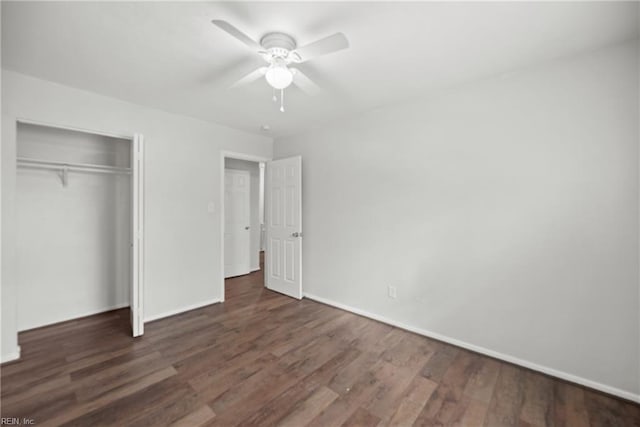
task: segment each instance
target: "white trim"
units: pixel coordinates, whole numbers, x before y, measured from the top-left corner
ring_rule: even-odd
[[[640,403],[640,394],[636,394],[603,384],[551,368],[478,346],[443,335],[420,328],[412,326],[375,314],[321,297],[308,293],[304,293],[304,297],[331,306],[365,317],[411,332],[475,352],[520,366],[587,387],[634,402]]]
[[[225,284],[224,261],[224,238],[225,222],[224,213],[225,171],[225,158],[229,158],[257,162],[268,162],[272,160],[270,158],[246,154],[244,153],[221,150],[220,153],[220,190],[219,201],[220,223],[220,258],[221,262],[220,267],[220,293],[221,297],[220,302],[225,302]]]
[[[95,130],[72,126],[56,124],[53,123],[40,121],[22,118],[16,118],[16,123],[31,125],[48,127],[57,129],[73,131],[92,134],[102,136],[110,137],[114,138],[121,139],[133,140],[134,135],[120,134],[99,130]]]
[[[15,351],[4,355],[2,355],[2,358],[0,362],[2,364],[14,361],[19,360],[21,356],[21,347],[17,346]]]
[[[257,156],[243,153],[224,150],[221,150],[221,154],[222,158],[231,158],[239,160],[251,161],[256,163],[265,162],[271,161],[272,159],[267,157]],[[224,161],[223,164],[224,166]]]
[[[638,354],[640,354],[640,317],[638,320]],[[637,380],[640,385],[640,356],[638,359],[638,376]],[[638,302],[640,305],[640,278],[639,276],[638,287]],[[638,242],[640,243],[640,228],[637,236]],[[637,95],[640,96],[640,88],[639,86]],[[638,17],[640,17],[640,9],[638,12]],[[637,118],[640,120],[640,113]],[[640,216],[639,214],[638,219],[640,223]],[[640,157],[637,159],[640,163]],[[640,263],[640,258],[639,256],[638,262]],[[638,63],[640,66],[640,59]],[[639,203],[638,207],[640,207],[640,203]],[[640,255],[640,251],[637,253]],[[638,201],[640,202],[640,197]]]
[[[164,318],[172,316],[203,307],[214,304],[222,302],[219,298],[209,300],[186,306],[182,307],[178,309],[172,310],[165,312],[148,316],[143,320],[146,322],[150,322]]]
[[[24,332],[45,327],[54,326],[58,324],[72,321],[95,315],[111,311],[122,309],[130,306],[130,302],[123,303],[117,304],[97,309],[97,311],[92,310],[90,311],[86,311],[80,314],[74,314],[73,317],[63,319],[45,323],[41,324],[38,324],[26,327],[27,328],[18,329],[18,333]]]
[[[254,266],[256,267],[252,267],[250,270],[250,273],[257,272],[255,271],[259,271],[262,269],[258,266]]]

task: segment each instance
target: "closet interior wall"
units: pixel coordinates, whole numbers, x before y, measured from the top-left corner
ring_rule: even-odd
[[[43,126],[19,123],[17,131],[17,150],[18,162],[16,186],[17,234],[18,330],[25,330],[129,305],[131,269],[131,175],[125,172],[131,168],[131,140]],[[64,167],[57,168],[56,163],[95,165],[101,171],[69,168],[65,178]],[[43,166],[27,166],[31,160],[46,162]]]

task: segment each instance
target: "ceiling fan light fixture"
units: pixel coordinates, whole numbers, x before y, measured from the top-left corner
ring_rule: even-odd
[[[268,83],[274,88],[279,90],[287,88],[293,81],[293,73],[288,68],[285,64],[278,63],[274,63],[266,70],[265,77]]]

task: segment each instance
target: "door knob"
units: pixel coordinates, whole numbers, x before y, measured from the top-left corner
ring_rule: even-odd
[[[291,234],[291,237],[296,237],[294,238],[301,237],[302,237],[302,232],[295,232]]]
[[[244,226],[246,227],[243,229],[248,230],[251,228],[249,226]]]

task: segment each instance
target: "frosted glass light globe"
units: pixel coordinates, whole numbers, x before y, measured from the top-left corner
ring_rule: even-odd
[[[292,83],[293,79],[293,75],[291,71],[285,65],[281,64],[273,64],[268,68],[266,72],[265,77],[268,83],[274,88],[278,90],[283,89],[287,87]]]

